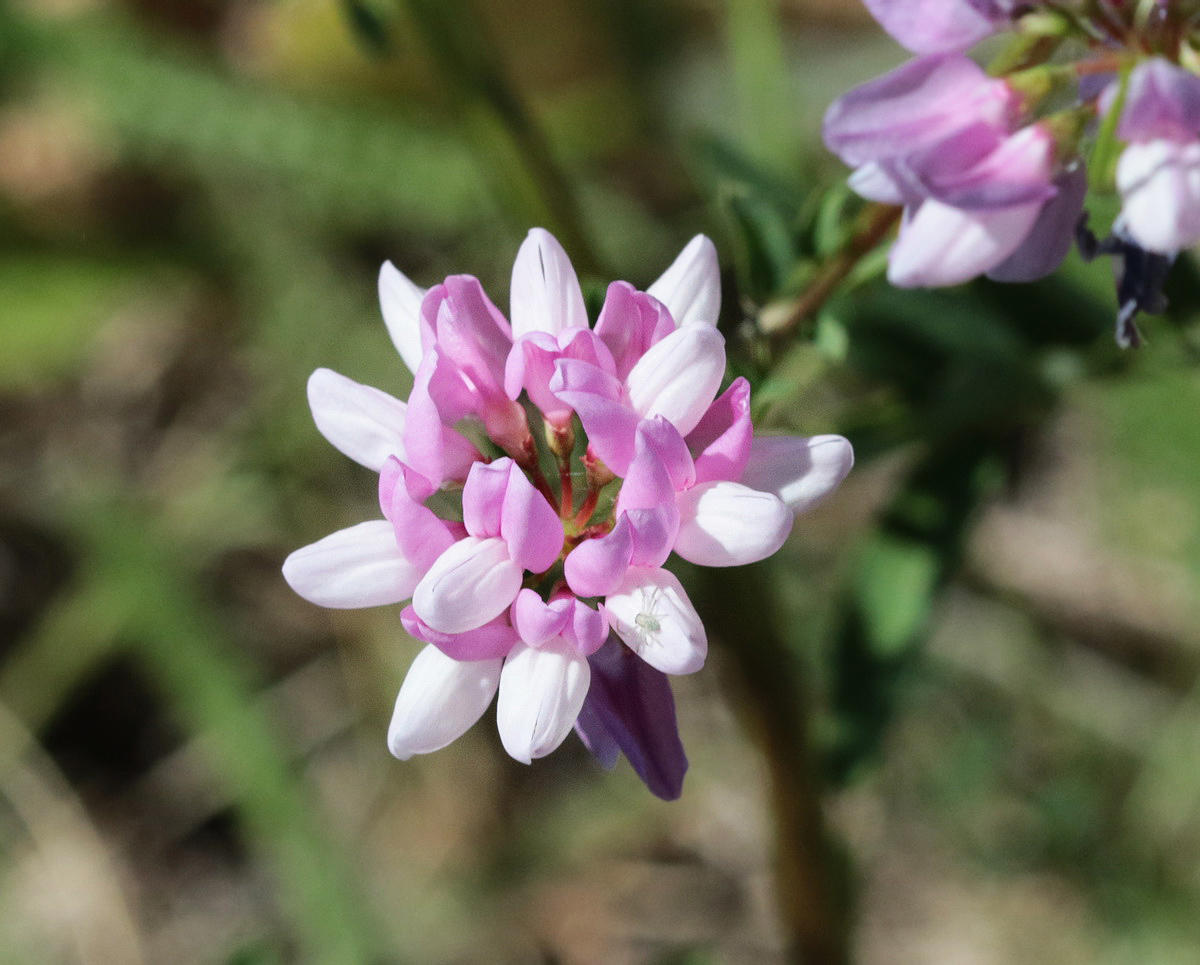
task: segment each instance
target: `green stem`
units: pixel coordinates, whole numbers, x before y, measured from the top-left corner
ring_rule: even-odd
[[[735,663],[745,699],[740,701],[748,729],[760,744],[770,773],[770,799],[774,817],[777,854],[777,898],[787,944],[787,961],[800,965],[846,965],[850,960],[849,910],[835,853],[828,838],[822,809],[821,786],[810,745],[810,711],[808,697],[794,667],[794,657],[772,624],[770,615],[778,610],[771,596],[769,572],[764,563],[746,567],[696,572],[705,585],[697,597],[703,605],[703,620],[725,644]]]

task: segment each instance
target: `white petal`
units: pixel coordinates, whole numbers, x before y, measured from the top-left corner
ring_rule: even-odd
[[[533,331],[543,331],[556,334],[569,327],[588,327],[588,319],[578,279],[566,253],[557,240],[542,228],[531,229],[514,262],[511,286],[510,307],[513,339]]]
[[[1200,143],[1177,144],[1163,139],[1129,146],[1123,151],[1117,166],[1116,181],[1123,198],[1122,223],[1137,243],[1151,252],[1170,254],[1193,245],[1200,239]]]
[[[663,569],[631,568],[617,591],[606,597],[604,607],[614,631],[644,660],[653,667],[667,674],[683,674],[695,672],[702,666],[707,653],[707,639],[703,625],[681,585],[674,575]]]
[[[773,494],[728,481],[715,481],[701,484],[680,494],[677,501],[680,513],[680,524],[674,547],[675,552],[688,561],[704,566],[729,566],[744,565],[764,559],[779,550],[792,528],[793,512]]]
[[[409,597],[421,575],[420,571],[401,555],[391,523],[380,520],[365,522],[333,533],[290,554],[283,564],[283,577],[300,596],[318,605],[334,608],[359,608],[397,603]]]
[[[386,261],[381,268],[378,281],[378,289],[382,313],[389,334],[398,352],[411,372],[416,373],[423,355],[420,333],[420,310],[426,291],[411,281],[390,262]]]
[[[331,370],[322,368],[313,372],[308,382],[308,398],[316,426],[325,438],[340,451],[362,465],[378,471],[393,454],[405,460],[405,451],[402,438],[407,412],[406,404],[382,391],[356,382]]]
[[[501,658],[468,662],[452,660],[431,644],[421,651],[413,662],[399,692],[388,733],[388,746],[391,753],[403,761],[414,755],[436,751],[448,745],[460,736],[483,715],[498,687],[502,662]]]
[[[711,240],[702,235],[697,235],[687,245],[669,268],[649,287],[648,292],[667,307],[679,327],[693,322],[715,326],[719,316],[721,294],[719,264],[716,250]]]
[[[836,435],[822,435],[807,438],[787,436],[753,438],[748,463],[741,480],[744,485],[776,495],[796,513],[808,510],[835,489],[850,471],[854,461],[853,448],[847,439]]]
[[[549,753],[559,746],[574,725],[586,696],[590,681],[590,667],[586,659],[561,638],[553,638],[537,648],[519,642],[505,660],[501,675],[497,708],[498,729],[505,749],[513,758],[526,764]]]
[[[445,633],[460,633],[479,628],[503,612],[512,603],[520,589],[523,576],[522,568],[509,558],[507,545],[499,538],[467,537],[458,541],[438,557],[413,592],[413,607],[418,616],[433,629]]]
[[[889,253],[888,280],[897,287],[942,287],[960,284],[988,271],[1005,261],[1028,236],[1043,206],[1041,201],[1001,208],[968,210],[953,207],[929,197],[902,225],[899,236]]]
[[[714,328],[705,324],[693,323],[680,328],[650,348],[634,366],[626,380],[631,407],[641,418],[649,418],[661,415],[674,425],[681,435],[685,435],[693,429],[715,397],[725,373],[724,337]]]

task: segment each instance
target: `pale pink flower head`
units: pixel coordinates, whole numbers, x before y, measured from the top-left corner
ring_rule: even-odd
[[[342,530],[290,555],[283,574],[300,595],[321,605],[351,607],[406,602],[400,620],[409,634],[424,643],[398,694],[387,742],[400,759],[442,748],[475,723],[496,696],[500,740],[511,757],[527,763],[557,748],[573,727],[604,765],[623,752],[654,794],[678,797],[686,764],[677,734],[668,676],[700,670],[708,650],[705,629],[681,582],[666,568],[672,553],[702,566],[742,565],[775,553],[790,531],[793,515],[828,494],[851,468],[852,450],[842,437],[752,439],[749,383],[738,378],[723,391],[725,343],[716,326],[721,289],[714,247],[698,236],[647,291],[614,282],[593,328],[589,323],[577,278],[565,253],[550,234],[535,228],[521,247],[514,266],[509,321],[475,279],[456,275],[424,291],[388,264],[380,274],[380,295],[389,334],[415,379],[407,403],[322,369],[310,380],[310,402],[319,429],[341,450],[378,473],[382,518]]]

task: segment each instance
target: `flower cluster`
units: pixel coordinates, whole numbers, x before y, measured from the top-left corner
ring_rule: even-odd
[[[1157,2],[1018,3],[1013,0],[864,0],[882,27],[917,56],[894,70],[851,91],[832,104],[825,118],[825,143],[854,169],[850,184],[864,198],[904,207],[900,233],[889,254],[888,280],[901,287],[953,285],[983,274],[1001,281],[1029,281],[1053,272],[1077,239],[1085,256],[1104,253],[1122,256],[1118,341],[1136,342],[1133,315],[1139,310],[1162,310],[1161,283],[1176,252],[1200,241],[1200,62],[1192,45],[1197,12],[1193,4]],[[1123,145],[1115,171],[1092,170],[1091,183],[1119,190],[1123,206],[1109,238],[1099,242],[1087,230],[1083,212],[1089,181],[1084,159],[1114,137]],[[1003,56],[990,74],[964,53],[980,39],[1007,29],[1015,30],[1013,58]]]
[[[379,290],[385,323],[414,380],[407,403],[322,368],[309,380],[309,399],[317,428],[340,451],[379,473],[381,519],[360,523],[292,553],[283,575],[302,597],[328,607],[360,607],[407,602],[400,618],[409,635],[424,643],[400,690],[388,736],[390,752],[402,759],[446,746],[479,720],[496,694],[499,735],[510,756],[527,763],[555,749],[573,728],[601,763],[611,767],[622,751],[655,795],[678,797],[686,767],[667,675],[694,673],[705,661],[707,642],[703,625],[679,580],[664,565],[672,552],[700,566],[732,566],[758,561],[777,551],[789,533],[794,515],[831,491],[851,468],[852,450],[841,436],[752,438],[749,384],[737,378],[723,390],[726,348],[716,325],[721,293],[716,253],[709,239],[697,236],[647,292],[615,281],[592,327],[575,272],[561,246],[547,232],[535,228],[521,247],[513,268],[509,319],[502,315],[473,276],[452,276],[425,292],[388,263],[380,271]]]

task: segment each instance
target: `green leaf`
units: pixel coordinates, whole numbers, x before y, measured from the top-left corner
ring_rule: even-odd
[[[880,656],[894,657],[914,640],[928,616],[938,579],[939,561],[928,544],[902,539],[887,533],[876,533],[862,549],[855,579],[855,588],[870,644]]]

